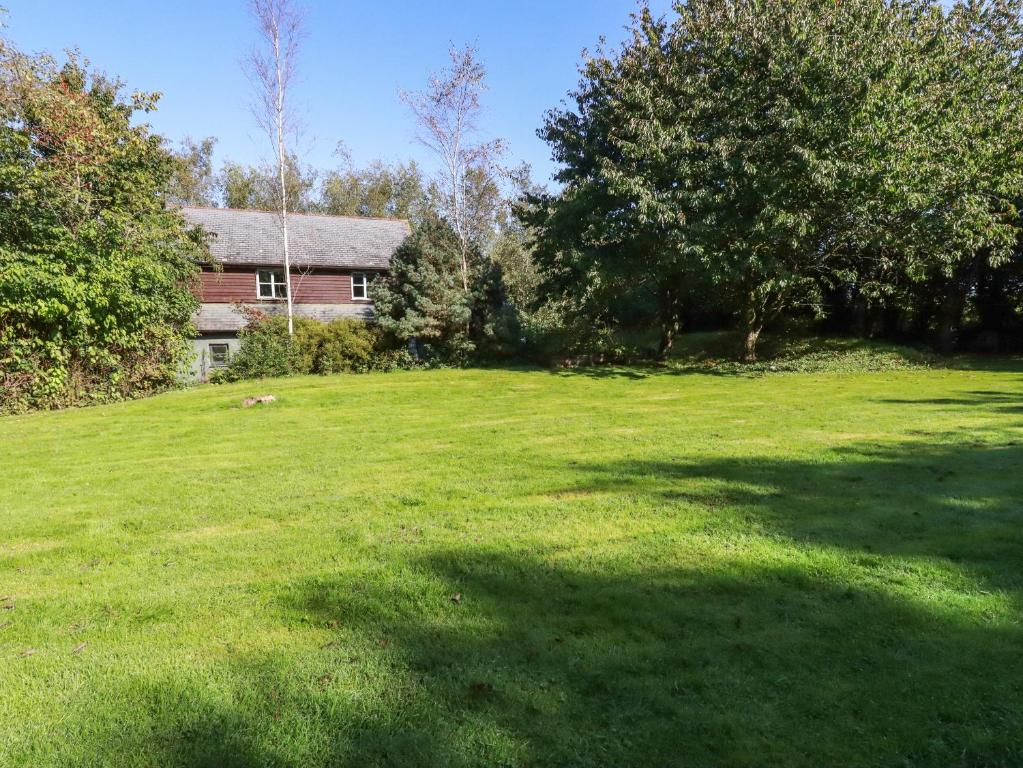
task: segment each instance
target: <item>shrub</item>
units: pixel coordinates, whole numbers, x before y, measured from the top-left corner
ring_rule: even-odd
[[[303,322],[300,328],[296,326],[296,339],[301,360],[302,372],[322,374],[365,372],[374,368],[374,358],[377,351],[379,334],[370,326],[361,321],[352,319],[337,319],[325,324],[309,321]]]
[[[388,349],[378,328],[356,319],[337,319],[327,323],[307,318],[294,318],[294,337],[288,337],[286,317],[268,317],[260,312],[250,312],[248,325],[240,333],[241,346],[227,369],[210,376],[214,382],[305,374],[359,373],[374,370],[389,370],[416,366],[413,357],[404,349]]]
[[[228,381],[284,376],[301,372],[301,355],[295,338],[289,337],[286,317],[268,317],[260,314],[252,317],[240,333],[240,347],[227,368],[213,380]]]

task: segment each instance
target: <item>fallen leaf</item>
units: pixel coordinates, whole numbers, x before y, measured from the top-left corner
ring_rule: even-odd
[[[72,651],[73,654],[80,654],[87,646],[87,642],[82,642],[76,646]]]
[[[31,656],[36,654],[37,650],[33,648],[29,648],[22,652],[21,656],[26,657]]]
[[[460,604],[462,599],[462,593],[456,593],[450,597],[450,601],[456,604]]]

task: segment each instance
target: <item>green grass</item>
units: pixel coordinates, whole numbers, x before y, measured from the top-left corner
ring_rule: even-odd
[[[770,373],[754,376],[634,369],[582,371],[442,371],[291,380],[202,388],[128,404],[0,419],[0,598],[0,727],[0,766],[1019,766],[1023,758],[1023,364],[1003,360],[982,370],[914,369],[867,373]],[[280,399],[268,407],[239,409],[243,396],[269,392]]]

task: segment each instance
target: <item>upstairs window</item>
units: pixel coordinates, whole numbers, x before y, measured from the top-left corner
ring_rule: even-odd
[[[352,273],[352,298],[356,300],[363,300],[368,299],[368,283],[369,279],[367,273]]]
[[[257,270],[257,294],[259,299],[287,299],[287,287],[284,270]]]

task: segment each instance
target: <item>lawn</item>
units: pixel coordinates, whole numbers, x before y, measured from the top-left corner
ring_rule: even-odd
[[[1019,766],[1023,759],[1023,363],[1004,361],[973,370],[715,375],[713,371],[442,371],[288,380],[195,389],[122,405],[0,419],[0,766]],[[279,399],[269,406],[240,409],[243,396],[268,392]]]

